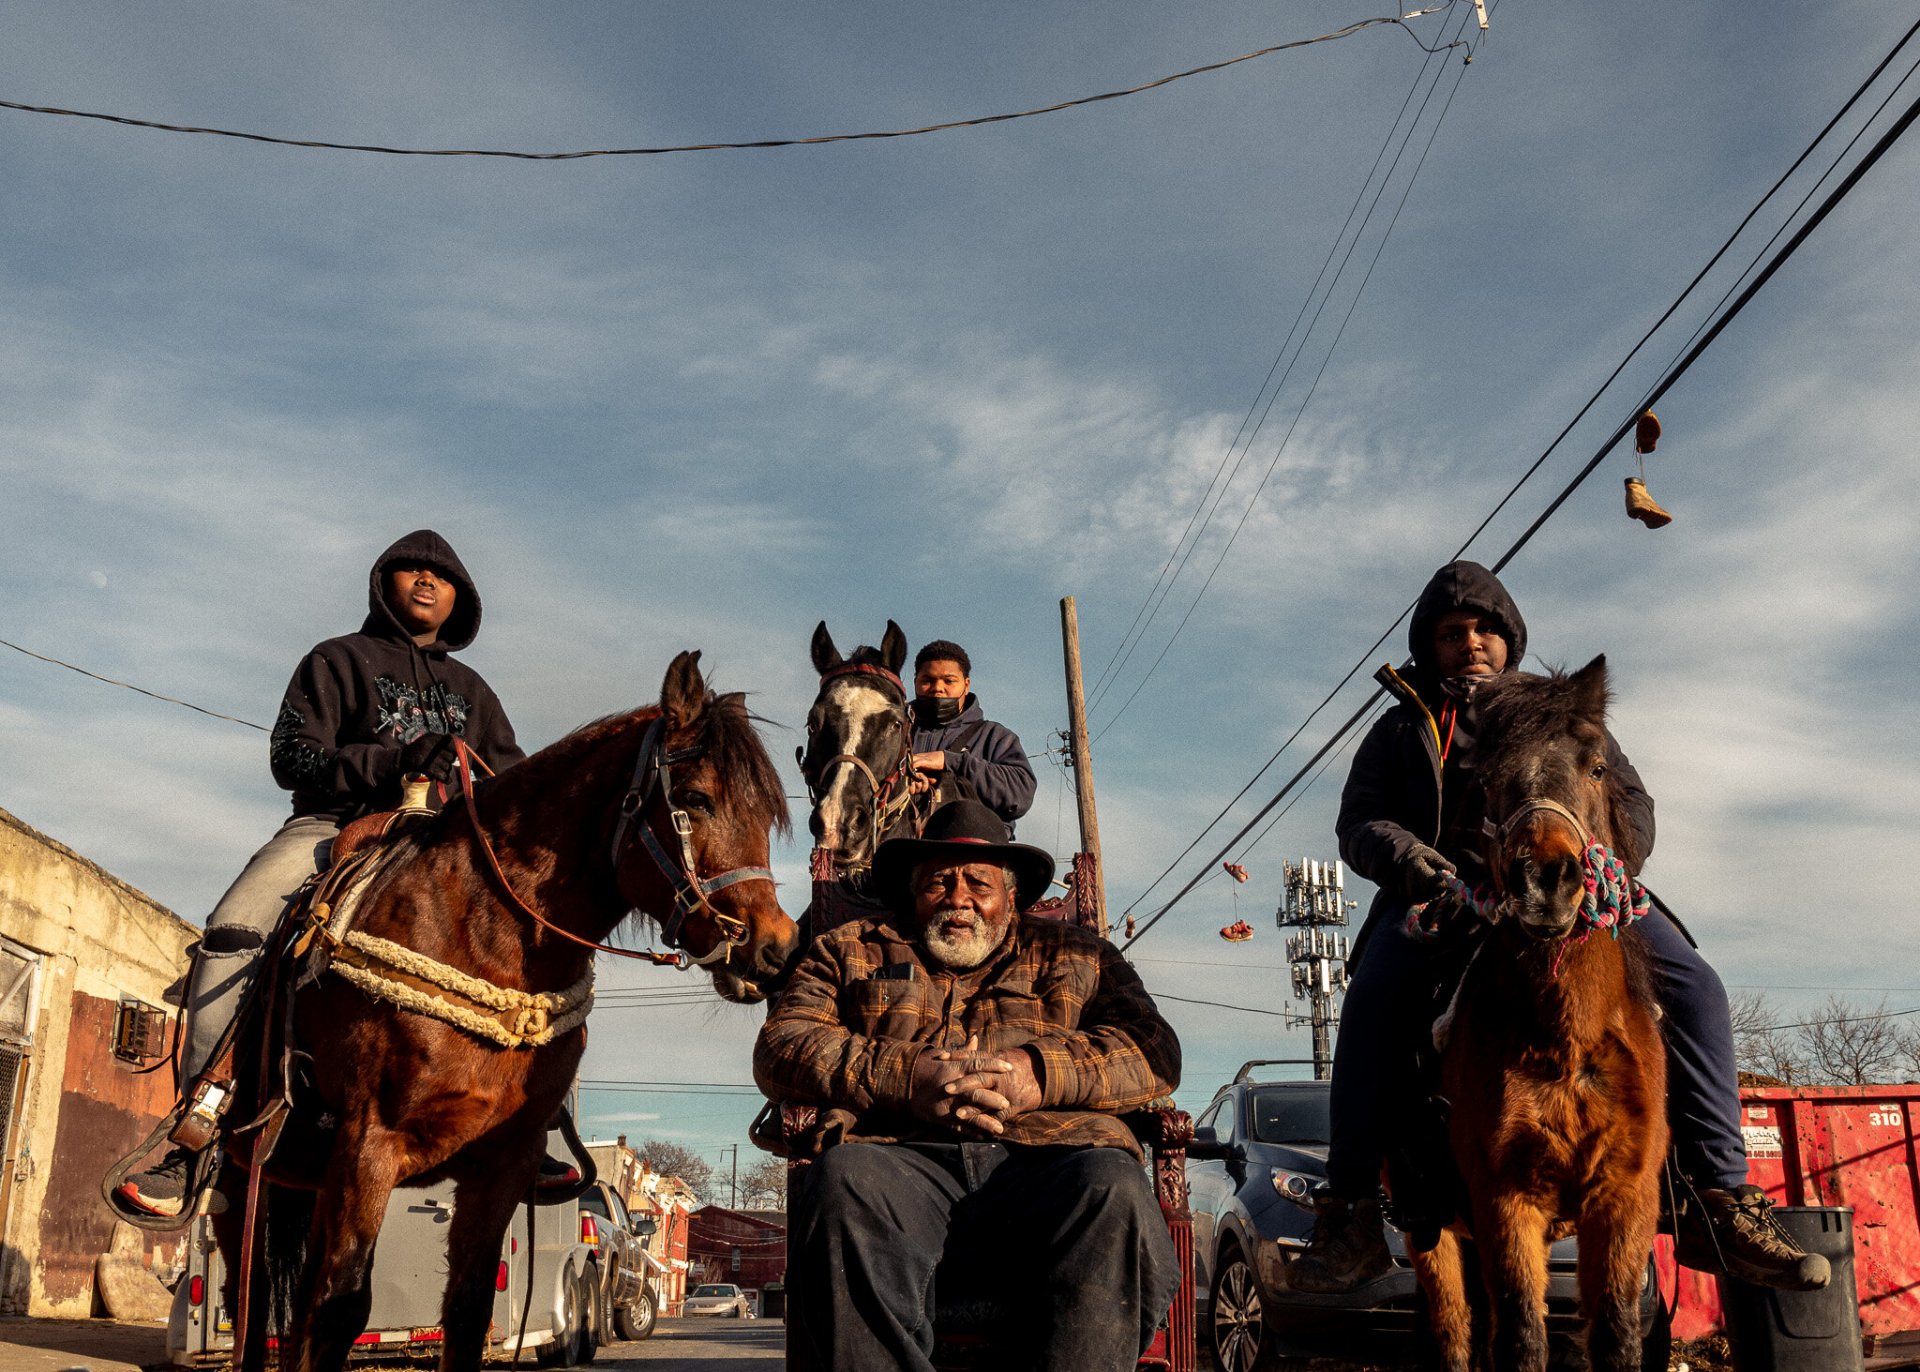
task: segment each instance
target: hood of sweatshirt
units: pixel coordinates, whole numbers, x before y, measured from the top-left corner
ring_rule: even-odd
[[[456,588],[456,598],[452,612],[440,632],[439,638],[423,651],[446,653],[467,648],[478,634],[482,610],[481,599],[469,574],[449,543],[436,532],[422,528],[398,539],[376,559],[369,574],[369,613],[361,631],[375,636],[411,639],[411,635],[386,602],[384,582],[389,569],[424,564],[443,574]]]
[[[1418,598],[1409,626],[1408,645],[1417,672],[1426,679],[1437,681],[1433,663],[1434,633],[1440,619],[1455,610],[1471,610],[1493,619],[1509,646],[1508,670],[1519,670],[1527,649],[1527,629],[1517,606],[1498,578],[1485,567],[1470,561],[1455,561],[1436,572]]]

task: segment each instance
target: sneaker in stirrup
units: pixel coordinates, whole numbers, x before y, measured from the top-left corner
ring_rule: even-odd
[[[186,1203],[195,1170],[196,1152],[180,1146],[174,1146],[147,1170],[129,1175],[114,1193],[131,1208],[146,1214],[164,1218],[178,1217]]]
[[[1377,1198],[1350,1200],[1322,1186],[1314,1196],[1315,1223],[1306,1248],[1286,1266],[1285,1275],[1289,1289],[1316,1294],[1337,1294],[1351,1291],[1389,1272],[1394,1265],[1385,1241],[1383,1212]]]
[[[1830,1262],[1824,1255],[1805,1253],[1772,1215],[1773,1203],[1758,1186],[1748,1184],[1730,1189],[1710,1189],[1699,1192],[1700,1205],[1689,1210],[1680,1223],[1675,1256],[1681,1265],[1705,1272],[1725,1272],[1750,1283],[1782,1290],[1809,1291],[1824,1288],[1830,1280]]]

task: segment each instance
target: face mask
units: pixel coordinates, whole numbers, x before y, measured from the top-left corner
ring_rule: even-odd
[[[964,707],[963,699],[948,697],[915,697],[914,710],[916,722],[923,727],[939,728],[956,720]]]

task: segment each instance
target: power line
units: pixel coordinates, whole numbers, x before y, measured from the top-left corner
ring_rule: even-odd
[[[204,715],[245,726],[263,732],[269,732],[267,726],[210,709],[121,680],[105,676],[68,662],[32,650],[11,641],[0,639],[0,645],[45,663],[61,667],[99,682],[135,692],[156,700],[175,704]]]
[[[1126,712],[1164,661],[1201,602],[1257,505],[1258,500],[1276,470],[1307,407],[1310,403],[1354,315],[1387,244],[1390,239],[1450,108],[1466,69],[1466,64],[1462,63],[1447,97],[1429,132],[1429,136],[1418,159],[1403,188],[1390,220],[1370,259],[1358,287],[1350,301],[1332,340],[1298,405],[1287,429],[1234,527],[1220,551],[1204,582],[1152,663],[1116,712],[1108,718],[1094,737],[1096,741],[1112,728]],[[1321,301],[1295,355],[1295,362],[1304,350],[1307,338],[1318,324],[1347,265],[1358,245],[1366,227],[1385,192],[1400,159],[1404,154],[1437,88],[1444,69],[1444,65],[1436,73],[1419,110],[1408,127],[1406,136],[1375,196],[1374,205],[1370,206],[1365,219],[1349,244],[1340,268]],[[1279,397],[1280,388],[1276,387],[1270,397],[1253,434],[1249,436],[1247,447],[1242,453],[1242,461],[1251,449],[1252,442]],[[1188,558],[1198,546],[1198,537],[1188,551]],[[1226,492],[1224,487],[1215,508],[1224,501]],[[1175,574],[1175,579],[1185,567],[1185,559]],[[1168,581],[1167,594],[1171,592],[1172,582]],[[1468,17],[1462,16],[1463,31]],[[1287,367],[1290,376],[1293,363]]]
[[[470,148],[427,148],[349,143],[312,139],[300,139],[213,127],[186,125],[113,114],[0,100],[0,107],[26,113],[71,117],[157,131],[228,138],[287,147],[421,157],[465,157],[544,161],[562,161],[615,156],[648,156],[711,151],[765,149],[903,138],[1024,119],[1144,93],[1190,77],[1213,73],[1270,55],[1345,38],[1371,28],[1386,26],[1402,28],[1419,46],[1426,47],[1407,22],[1450,7],[1454,0],[1401,15],[1369,18],[1323,35],[1275,44],[1239,56],[1198,66],[1130,87],[1013,112],[953,120],[903,129],[731,142],[712,141],[692,144],[544,152]]]
[[[1640,413],[1661,398],[1691,367],[1731,321],[1736,317],[1840,201],[1844,198],[1864,175],[1906,130],[1920,113],[1920,101],[1915,101],[1875,143],[1835,189],[1824,199],[1819,207],[1774,255],[1763,269],[1741,292],[1731,305],[1721,312],[1680,359],[1671,365],[1660,381],[1651,389],[1632,415],[1609,436],[1596,452],[1493,566],[1492,570],[1497,573],[1510,563],[1545,523],[1600,464],[1612,449],[1634,425]],[[1279,792],[1234,837],[1214,860],[1224,858],[1234,844],[1250,830],[1253,825],[1282,799],[1321,756],[1351,730],[1368,708],[1385,694],[1383,690],[1376,689],[1359,710],[1340,727],[1320,752],[1282,786]],[[1161,906],[1123,947],[1129,947],[1181,899],[1198,885],[1213,865],[1211,859],[1205,868],[1170,900]],[[1900,41],[1863,84],[1862,91],[1884,70],[1888,62],[1920,27],[1917,23]],[[1309,722],[1354,675],[1365,662],[1364,656],[1308,717]],[[1201,837],[1224,817],[1253,784],[1249,782],[1201,832]],[[1270,766],[1305,727],[1304,722],[1256,774],[1255,780]],[[1760,198],[1763,205],[1778,189],[1781,182],[1777,182]],[[1197,837],[1175,862],[1175,866],[1200,842]],[[1820,138],[1824,138],[1837,121],[1838,116],[1822,130]],[[1735,238],[1752,218],[1751,212],[1735,231]],[[1699,276],[1682,293],[1682,299],[1698,284]],[[1861,92],[1857,91],[1842,109],[1849,107],[1858,99]],[[1391,626],[1376,642],[1376,647],[1393,631]],[[1172,869],[1171,865],[1152,885],[1157,885]],[[1611,375],[1601,388],[1603,392],[1612,379]],[[1598,393],[1588,403],[1589,407],[1599,398]],[[1555,438],[1553,446],[1557,446],[1561,438]],[[1634,346],[1636,351],[1646,340]],[[1404,618],[1408,611],[1403,611],[1400,618]],[[1662,316],[1662,322],[1672,313]]]
[[[1167,1000],[1208,1007],[1283,1018],[1290,1018],[1289,1012],[1271,1010],[1179,996],[1162,993],[1151,993],[1155,1001]]]
[[[1896,1011],[1884,1011],[1854,1015],[1832,1016],[1822,1019],[1767,1026],[1749,1032],[1769,1032],[1797,1028],[1816,1027],[1833,1024],[1877,1021],[1920,1014],[1920,1006]]]
[[[1320,315],[1317,310],[1303,335],[1300,327],[1341,247],[1374,179],[1401,126],[1401,122],[1426,77],[1434,54],[1430,53],[1422,62],[1343,221],[1290,326],[1289,331],[1229,445],[1180,536],[1149,589],[1127,630],[1109,658],[1089,694],[1088,714],[1099,708],[1110,686],[1109,673],[1116,679],[1129,661],[1164,604],[1233,482],[1273,404],[1289,378]],[[1423,101],[1401,140],[1401,151],[1396,154],[1357,229],[1321,302],[1321,312],[1344,274],[1353,252],[1365,230],[1426,107],[1427,101]],[[1262,410],[1262,397],[1268,395],[1269,387],[1273,391]],[[1299,348],[1293,347],[1296,334],[1300,337]],[[1188,534],[1193,534],[1193,545],[1187,545]],[[1215,485],[1220,485],[1219,497],[1214,496]],[[1226,473],[1225,484],[1220,484],[1222,471]],[[1465,24],[1463,17],[1461,30],[1456,30],[1456,41]],[[1239,459],[1233,459],[1236,449],[1240,452]],[[1454,44],[1438,50],[1443,53]],[[1247,447],[1240,447],[1244,437]],[[1427,99],[1432,99],[1430,86]],[[1287,359],[1291,349],[1292,360]]]

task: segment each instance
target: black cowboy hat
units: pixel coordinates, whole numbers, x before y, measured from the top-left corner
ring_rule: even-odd
[[[989,863],[1012,868],[1016,878],[1015,909],[1024,910],[1045,895],[1056,868],[1053,857],[1037,847],[1006,841],[1006,826],[992,810],[976,800],[960,799],[949,803],[932,813],[920,838],[890,838],[879,846],[871,869],[875,893],[893,909],[910,908],[909,882],[917,865],[931,859],[944,859],[966,863]]]

